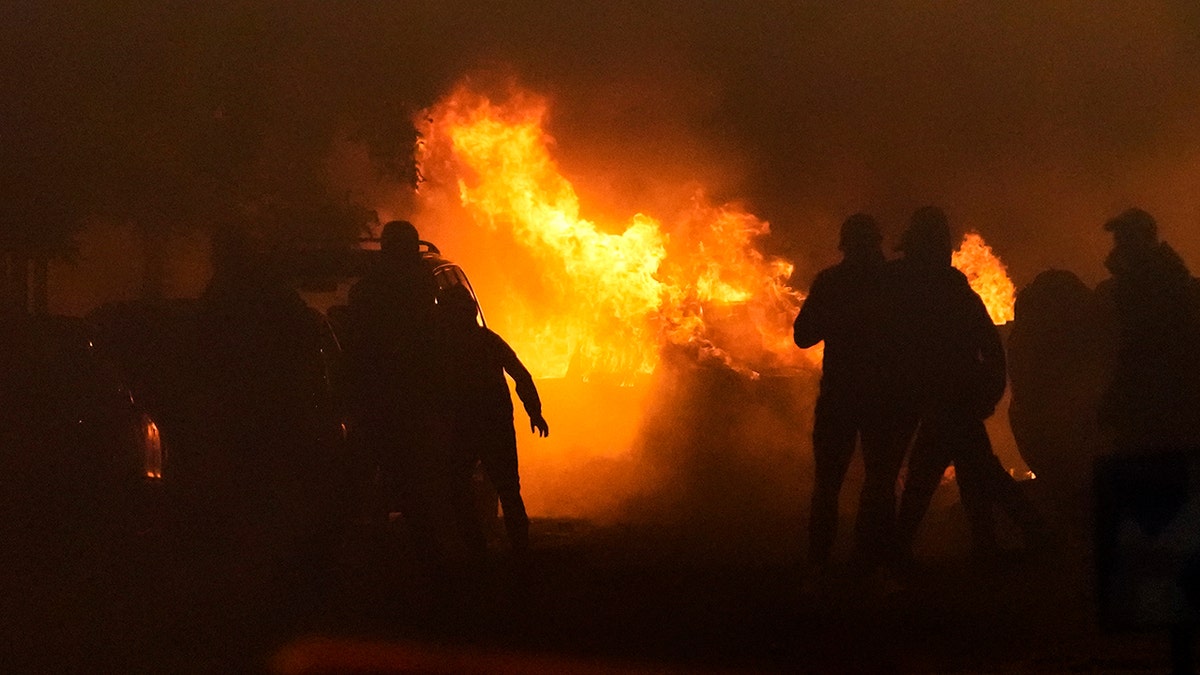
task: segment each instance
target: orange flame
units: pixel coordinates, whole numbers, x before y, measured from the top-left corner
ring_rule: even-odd
[[[1003,325],[1014,318],[1015,286],[1008,276],[1006,266],[977,233],[968,233],[964,238],[958,250],[953,253],[952,264],[966,275],[972,288],[982,299],[993,322],[997,325]]]
[[[425,113],[419,157],[423,176],[435,184],[455,184],[463,207],[477,224],[506,233],[526,256],[529,269],[512,271],[523,279],[505,301],[497,326],[538,377],[607,376],[626,382],[657,367],[664,346],[686,349],[703,361],[710,359],[751,375],[760,368],[794,364],[797,358],[789,327],[803,296],[786,285],[793,265],[755,250],[753,241],[769,232],[769,225],[735,205],[711,206],[700,193],[668,231],[658,219],[637,212],[624,223],[600,223],[581,217],[579,197],[550,154],[553,139],[545,132],[546,100],[518,90],[499,103],[464,86]]]

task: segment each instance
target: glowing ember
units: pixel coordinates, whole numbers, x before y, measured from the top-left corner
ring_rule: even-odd
[[[751,375],[760,368],[795,364],[803,360],[790,340],[790,326],[803,296],[786,285],[792,264],[762,255],[752,243],[770,230],[768,224],[734,205],[712,206],[700,193],[668,229],[660,221],[639,212],[621,224],[599,223],[581,217],[579,198],[549,153],[552,140],[542,128],[548,108],[544,99],[522,92],[512,93],[500,104],[463,86],[423,115],[421,161],[422,175],[442,185],[456,184],[462,205],[476,223],[509,234],[526,257],[526,269],[509,270],[517,278],[494,323],[539,377],[610,376],[625,382],[656,367],[664,347],[685,349],[701,362],[713,360]]]
[[[964,238],[958,250],[953,253],[952,264],[966,275],[973,290],[980,295],[993,322],[999,326],[1014,319],[1015,286],[1008,276],[1006,266],[992,251],[979,234],[969,233]]]

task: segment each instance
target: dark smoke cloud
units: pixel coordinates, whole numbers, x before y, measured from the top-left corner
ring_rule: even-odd
[[[1094,279],[1106,244],[1097,224],[1128,203],[1140,203],[1162,216],[1165,231],[1195,260],[1200,249],[1191,234],[1200,211],[1193,193],[1200,143],[1193,120],[1200,103],[1200,23],[1192,3],[1023,3],[852,2],[813,6],[790,3],[662,3],[566,9],[555,4],[510,15],[510,42],[496,47],[535,83],[550,88],[561,99],[554,125],[567,159],[588,167],[599,154],[612,172],[651,165],[704,179],[721,195],[745,198],[777,227],[777,246],[801,258],[806,252],[829,251],[835,223],[848,212],[870,209],[885,218],[894,237],[908,211],[925,203],[942,203],[963,226],[982,230],[1024,281],[1046,265],[1069,266]],[[641,179],[628,177],[631,192]]]
[[[209,130],[188,138],[251,167],[266,185],[313,183],[340,134],[367,126],[376,140],[436,99],[466,72],[503,70],[556,100],[552,124],[566,172],[603,196],[594,208],[650,209],[664,179],[700,182],[718,199],[739,198],[776,226],[771,246],[816,268],[830,260],[835,224],[850,211],[871,210],[884,218],[893,237],[911,208],[939,202],[964,226],[982,230],[1023,282],[1046,265],[1069,266],[1094,279],[1106,244],[1098,226],[1112,212],[1135,202],[1160,215],[1164,231],[1193,263],[1200,259],[1200,192],[1192,189],[1200,172],[1200,12],[1191,0],[947,3],[925,0],[824,3],[611,0],[588,2],[267,3],[18,5],[7,8],[0,40],[9,65],[0,85],[10,142],[6,163],[38,163],[47,153],[59,159],[42,172],[71,173],[67,192],[84,191],[112,175],[154,185],[163,172],[126,172],[62,158],[81,146],[100,157],[106,147],[150,139],[138,155],[143,167],[171,149],[154,147],[154,137],[172,138],[172,121],[228,116],[245,122],[231,138]],[[213,161],[218,175],[230,162]]]

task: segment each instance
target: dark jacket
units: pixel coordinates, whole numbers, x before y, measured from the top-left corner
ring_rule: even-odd
[[[902,382],[916,405],[921,409],[986,418],[992,414],[1006,387],[1006,361],[1001,339],[980,297],[971,288],[965,276],[950,265],[938,265],[903,259],[889,265],[889,314],[898,352]]]
[[[498,334],[482,326],[446,327],[442,343],[445,354],[445,379],[448,389],[446,395],[451,414],[458,423],[493,431],[499,425],[506,425],[511,428],[514,410],[505,373],[514,379],[516,391],[530,417],[541,414],[541,402],[530,372],[521,362],[514,351]]]
[[[434,319],[436,283],[426,268],[418,260],[412,265],[382,264],[351,288],[346,315],[348,325],[344,343],[350,408],[359,418],[385,420],[415,415],[427,415],[436,404],[437,391],[434,385],[438,369]]]
[[[1126,450],[1200,441],[1200,282],[1194,279],[1178,254],[1165,242],[1147,248],[1115,249],[1105,263],[1114,276],[1097,286],[1097,294],[1107,313],[1115,341],[1111,380],[1101,407],[1101,421],[1117,431],[1117,443]]]
[[[802,349],[825,341],[821,387],[822,395],[874,399],[885,395],[884,390],[895,378],[895,356],[885,332],[885,263],[882,257],[876,259],[849,259],[818,273],[794,323],[794,341]]]

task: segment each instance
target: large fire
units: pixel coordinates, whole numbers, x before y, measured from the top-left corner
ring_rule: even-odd
[[[982,299],[993,322],[999,326],[1014,319],[1015,286],[1008,276],[1006,267],[977,233],[969,233],[964,238],[958,250],[953,253],[952,264],[966,275],[972,288]]]
[[[686,208],[666,221],[638,212],[623,222],[599,222],[582,217],[579,197],[551,155],[553,140],[544,129],[548,107],[546,99],[517,89],[496,101],[464,85],[422,115],[419,157],[422,175],[433,185],[453,187],[468,217],[494,234],[500,232],[520,249],[520,260],[508,262],[507,273],[520,279],[492,304],[501,311],[488,317],[539,377],[601,377],[627,383],[640,374],[653,372],[665,349],[682,349],[701,363],[714,361],[753,377],[763,369],[820,364],[821,346],[801,353],[791,341],[791,325],[804,295],[787,284],[794,266],[783,259],[762,254],[754,243],[769,232],[769,224],[735,204],[714,205],[698,192]],[[970,234],[954,256],[954,265],[965,272],[998,324],[1012,318],[1013,287],[1002,264],[977,234]]]
[[[753,241],[770,231],[768,224],[733,204],[711,205],[700,193],[669,228],[656,218],[638,212],[623,223],[600,223],[581,217],[579,196],[560,171],[549,150],[552,140],[542,128],[548,107],[544,99],[517,91],[500,104],[463,86],[425,114],[420,157],[423,176],[446,184],[452,176],[463,205],[476,222],[510,232],[540,276],[517,289],[519,297],[505,297],[503,312],[495,322],[538,377],[560,377],[572,372],[582,377],[607,376],[625,380],[654,370],[665,347],[685,349],[702,361],[715,360],[753,376],[758,369],[805,363],[790,340],[790,324],[804,296],[786,284],[793,268],[789,262],[761,254]]]
[[[555,434],[546,440],[519,434],[523,481],[528,487],[527,505],[532,513],[605,517],[681,479],[661,454],[671,440],[722,448],[722,454],[748,452],[746,466],[736,463],[720,471],[750,471],[749,485],[778,478],[780,466],[793,466],[796,448],[806,442],[795,404],[809,409],[810,402],[793,399],[816,395],[814,376],[761,378],[745,392],[755,392],[740,410],[720,409],[720,423],[706,428],[703,413],[693,416],[659,405],[661,397],[681,396],[679,408],[690,410],[697,404],[687,391],[671,388],[678,371],[650,384],[641,380],[666,358],[733,370],[752,380],[765,373],[789,375],[820,367],[823,345],[802,352],[792,342],[792,325],[804,295],[787,283],[794,266],[757,248],[769,224],[736,204],[715,204],[701,191],[687,192],[661,213],[607,218],[602,204],[588,203],[586,218],[579,194],[553,158],[553,140],[545,129],[549,104],[544,98],[514,89],[494,99],[464,85],[421,115],[420,171],[423,177],[418,224],[448,255],[464,265],[478,286],[488,323],[504,337],[540,381]],[[998,300],[979,286],[1007,281],[1003,266],[978,239],[968,239],[955,261],[991,306]],[[710,431],[738,424],[738,448],[722,446],[730,441],[706,438]],[[766,456],[772,477],[753,474]],[[635,450],[647,438],[653,438],[653,452]],[[648,410],[655,410],[648,429],[641,423]],[[781,493],[792,499],[790,482]]]

